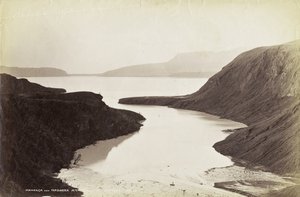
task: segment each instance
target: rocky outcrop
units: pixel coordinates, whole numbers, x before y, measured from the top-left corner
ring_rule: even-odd
[[[42,94],[58,94],[67,92],[63,89],[59,88],[50,88],[44,87],[38,84],[29,82],[27,79],[18,79],[18,80],[14,77],[10,75],[6,74],[0,74],[0,91],[1,95],[10,94],[33,94],[37,93]]]
[[[174,97],[141,97],[120,99],[120,103],[127,104],[137,104],[162,105],[171,107],[201,111],[248,124],[247,128],[238,129],[224,140],[215,144],[214,146],[216,150],[225,155],[232,156],[233,160],[239,163],[250,165],[261,165],[274,172],[282,174],[288,173],[297,175],[300,171],[300,70],[300,41],[296,41],[291,43],[275,46],[257,48],[243,53],[238,56],[218,73],[209,79],[207,83],[198,91],[190,95]]]
[[[102,100],[102,96],[89,92],[64,93],[63,89],[48,88],[35,84],[31,83],[24,79],[17,79],[9,75],[1,74],[0,93],[1,102],[0,107],[1,126],[0,130],[1,138],[0,148],[1,152],[0,159],[0,185],[3,196],[40,196],[44,192],[25,192],[26,189],[43,189],[44,191],[48,189],[64,189],[71,190],[72,188],[55,177],[55,173],[59,172],[60,169],[68,167],[73,157],[74,151],[85,146],[93,143],[98,140],[108,139],[134,132],[138,130],[141,126],[140,121],[145,120],[142,116],[131,111],[114,109],[107,106]],[[55,192],[50,195],[63,195],[80,196],[82,192],[73,192],[59,193]],[[43,195],[48,195],[51,193],[47,192]]]

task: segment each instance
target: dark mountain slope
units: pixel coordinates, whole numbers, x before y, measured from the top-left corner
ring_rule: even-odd
[[[144,119],[141,115],[125,110],[119,110],[108,107],[102,100],[102,96],[94,93],[88,92],[62,93],[64,89],[58,89],[48,88],[22,80],[16,78],[9,75],[0,75],[1,82],[0,97],[1,101],[0,106],[0,119],[1,117],[0,132],[1,139],[0,148],[0,190],[3,196],[34,196],[49,195],[49,193],[24,192],[25,189],[73,189],[54,176],[61,168],[68,167],[73,157],[74,151],[80,148],[93,143],[98,140],[102,140],[128,134],[138,130],[141,126],[140,121]],[[51,195],[64,195],[80,196],[81,192],[74,192],[70,193],[52,193]]]
[[[190,95],[175,97],[151,97],[129,98],[121,99],[119,103],[132,104],[147,104],[164,105],[172,107],[203,111],[226,118],[245,123],[250,126],[246,128],[237,130],[224,140],[214,145],[217,151],[223,154],[232,156],[235,161],[247,161],[248,164],[263,165],[273,172],[282,173],[299,173],[300,167],[300,114],[299,110],[300,100],[300,41],[296,41],[287,44],[269,47],[263,47],[254,49],[241,54],[214,76],[198,91]]]
[[[59,88],[50,88],[44,87],[38,84],[29,82],[27,79],[17,79],[7,74],[0,74],[0,91],[1,95],[4,94],[30,94],[37,93],[42,94],[40,93],[47,94],[58,94],[67,92],[63,89]]]

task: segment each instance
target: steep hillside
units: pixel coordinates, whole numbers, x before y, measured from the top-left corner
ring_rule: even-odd
[[[98,140],[108,139],[134,132],[138,130],[141,126],[140,121],[145,119],[142,116],[131,111],[114,109],[107,106],[102,100],[102,96],[94,93],[88,92],[62,93],[66,90],[60,89],[47,88],[30,82],[24,79],[17,79],[9,75],[0,74],[0,97],[1,101],[0,106],[0,119],[1,117],[0,132],[1,139],[0,148],[0,190],[3,196],[20,196],[63,195],[80,196],[82,192],[44,192],[48,189],[64,189],[71,190],[72,188],[55,177],[55,173],[64,167],[68,167],[73,157],[74,151],[85,146],[93,143]],[[26,189],[43,189],[43,192],[25,192]]]
[[[264,197],[300,197],[300,185],[296,185],[296,186],[287,187],[287,188],[277,191],[272,192],[266,195],[261,196]]]
[[[66,71],[60,69],[47,67],[36,68],[32,67],[14,67],[0,66],[0,73],[4,73],[19,77],[46,77],[61,76],[65,76],[69,75],[66,73]]]
[[[163,105],[172,107],[203,111],[226,118],[242,122],[248,124],[247,128],[239,129],[222,141],[215,144],[215,149],[225,155],[232,156],[234,161],[245,164],[245,160],[250,165],[261,165],[274,172],[283,174],[285,173],[298,174],[300,170],[300,80],[300,41],[297,41],[276,46],[257,48],[243,53],[237,57],[217,74],[210,78],[206,84],[198,91],[190,95],[174,97],[159,97],[129,98],[121,99],[119,103],[130,104],[138,104]]]
[[[147,64],[128,66],[106,72],[101,74],[101,76],[116,77],[209,77],[218,72],[225,65],[229,62],[238,54],[237,50],[233,51],[213,52],[201,52],[185,53],[179,54],[167,62]]]

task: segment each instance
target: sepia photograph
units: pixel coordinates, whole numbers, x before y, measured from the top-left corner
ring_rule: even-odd
[[[300,0],[0,0],[0,197],[300,197]]]

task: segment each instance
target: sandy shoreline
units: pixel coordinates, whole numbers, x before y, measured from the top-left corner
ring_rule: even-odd
[[[62,179],[71,185],[77,187],[84,192],[84,196],[88,197],[111,196],[202,196],[231,197],[229,196],[238,197],[242,195],[216,188],[210,185],[206,185],[200,182],[194,182],[168,177],[160,177],[155,179],[154,180],[150,172],[146,177],[143,173],[142,178],[139,174],[118,176],[105,177],[98,173],[87,169],[74,168],[70,170],[63,170],[60,175]]]
[[[285,177],[281,177],[272,173],[255,170],[246,169],[235,165],[221,168],[213,168],[204,172],[200,172],[196,176],[190,177],[183,177],[177,172],[172,170],[168,173],[164,173],[160,174],[156,171],[146,173],[126,173],[117,176],[113,175],[110,176],[101,174],[85,167],[81,166],[79,161],[79,164],[69,169],[62,169],[59,176],[62,180],[84,192],[84,196],[88,197],[111,196],[196,196],[232,197],[249,196],[259,196],[264,195],[272,191],[276,191],[294,185],[294,183],[290,181]]]

